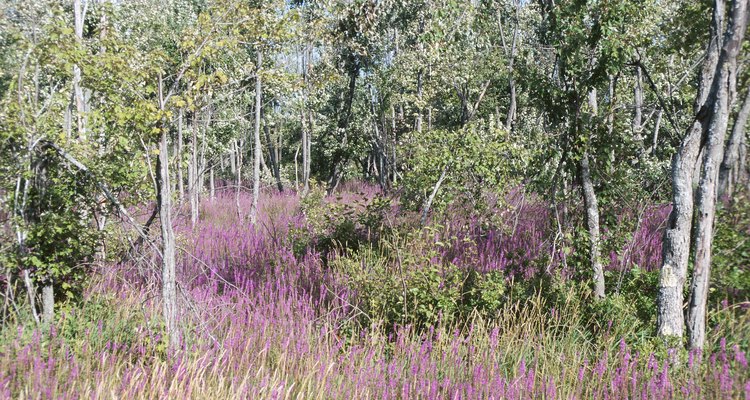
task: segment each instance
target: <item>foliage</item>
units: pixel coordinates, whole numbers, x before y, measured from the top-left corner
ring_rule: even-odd
[[[408,161],[404,178],[401,183],[402,193],[401,201],[407,209],[419,209],[430,195],[444,170],[445,178],[435,198],[434,207],[440,210],[460,199],[467,202],[479,201],[485,193],[501,193],[514,185],[512,172],[522,169],[523,157],[509,142],[508,133],[491,121],[487,123],[479,123],[454,131],[435,130],[411,135],[404,143],[404,151]],[[478,204],[470,204],[474,208]],[[514,164],[507,161],[515,160]]]
[[[323,398],[603,398],[740,397],[750,390],[747,364],[750,284],[750,207],[744,194],[726,203],[717,216],[708,322],[709,340],[703,357],[653,335],[662,241],[670,208],[669,165],[686,126],[693,122],[697,67],[701,64],[711,10],[710,1],[602,0],[541,1],[371,0],[280,1],[200,0],[76,1],[39,0],[0,3],[0,269],[0,397]],[[152,210],[174,214],[181,349],[167,350],[156,287],[164,282],[154,265],[162,260]],[[596,302],[590,287],[590,239],[581,192],[584,158],[588,160],[601,228],[601,244],[608,296]],[[35,319],[39,293],[52,283],[59,311],[49,325]],[[262,187],[259,213],[251,225],[241,217],[252,203],[245,190],[259,180]],[[434,193],[430,225],[419,220]],[[249,177],[249,165],[264,164],[260,177]],[[259,149],[247,132],[263,131]],[[152,208],[169,197],[172,209]],[[166,176],[173,187],[156,191]]]
[[[750,297],[750,205],[743,194],[718,212],[717,218],[716,235],[714,241],[714,255],[712,261],[712,288],[711,298],[715,301],[723,301],[733,304],[739,302],[746,302]]]
[[[391,222],[386,220],[392,215],[392,201],[380,193],[368,194],[363,192],[346,194],[346,201],[340,196],[329,201],[325,199],[325,186],[313,182],[309,191],[301,201],[300,210],[307,220],[307,228],[291,230],[296,255],[312,249],[321,252],[324,258],[324,262],[328,263],[328,256],[334,253],[347,254],[351,251],[356,252],[364,245],[379,245],[381,237],[391,231]]]
[[[180,258],[179,270],[196,279],[186,280],[185,292],[193,308],[183,318],[191,328],[182,353],[170,358],[160,349],[160,303],[142,289],[148,285],[132,262],[105,269],[87,290],[86,301],[64,310],[47,335],[27,320],[0,330],[0,371],[2,396],[72,397],[84,392],[99,396],[148,397],[157,393],[166,397],[267,397],[274,391],[293,397],[364,398],[432,393],[434,398],[457,397],[471,393],[481,398],[576,397],[689,397],[734,398],[744,396],[747,376],[747,316],[716,315],[722,323],[718,336],[703,354],[665,347],[653,339],[634,336],[628,328],[635,306],[623,294],[587,311],[586,289],[558,276],[547,283],[524,281],[507,282],[499,271],[475,277],[475,309],[493,310],[486,314],[471,312],[451,322],[435,313],[454,309],[463,284],[442,274],[443,265],[414,256],[431,241],[415,240],[397,247],[405,260],[405,274],[421,307],[408,310],[438,323],[415,328],[416,318],[397,328],[375,312],[363,317],[358,299],[388,300],[395,313],[399,311],[400,278],[392,262],[393,251],[360,250],[357,256],[336,261],[337,267],[350,269],[353,275],[342,281],[331,271],[321,274],[316,257],[290,258],[290,243],[280,239],[294,221],[300,203],[292,196],[275,194],[264,197],[259,218],[270,229],[250,230],[237,226],[232,207],[235,198],[227,194],[206,205],[206,217],[194,229],[178,224],[191,257]],[[633,277],[623,293],[639,292],[653,278]],[[373,284],[368,293],[358,293],[344,283]],[[329,290],[313,292],[309,278]],[[445,264],[445,272],[462,274],[459,267]],[[274,259],[283,259],[285,264],[274,266]],[[605,334],[596,336],[592,326]],[[353,322],[365,325],[353,330]]]

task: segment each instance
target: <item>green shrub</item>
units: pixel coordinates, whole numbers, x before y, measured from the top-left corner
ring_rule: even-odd
[[[507,299],[505,278],[501,272],[480,273],[470,268],[460,268],[450,263],[437,263],[430,262],[436,254],[434,249],[421,256],[417,234],[405,240],[393,239],[388,248],[381,243],[381,248],[369,246],[332,261],[332,267],[347,279],[347,285],[356,292],[357,307],[364,313],[358,321],[363,325],[376,321],[382,321],[388,331],[395,326],[411,324],[417,331],[442,323],[463,323],[476,314],[491,318],[502,308]]]
[[[391,199],[377,194],[373,199],[366,199],[363,194],[351,203],[342,202],[340,198],[335,201],[326,201],[325,186],[313,184],[310,191],[301,201],[301,212],[306,217],[307,229],[290,229],[291,241],[295,254],[299,255],[311,247],[322,253],[326,264],[329,255],[333,250],[345,253],[358,250],[363,244],[368,243],[377,245],[381,236],[391,230],[386,221],[386,215],[391,209]]]
[[[479,121],[457,130],[430,130],[423,132],[414,132],[404,140],[403,158],[406,162],[404,177],[401,183],[401,204],[408,210],[420,210],[444,170],[445,177],[432,205],[433,209],[437,211],[444,210],[447,205],[462,202],[470,202],[473,209],[482,207],[479,201],[485,191],[501,193],[513,184],[515,171],[522,168],[524,157],[521,151],[510,143],[508,133],[500,126],[494,122]]]

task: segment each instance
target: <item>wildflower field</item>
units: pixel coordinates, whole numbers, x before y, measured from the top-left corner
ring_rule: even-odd
[[[550,214],[550,206],[517,190],[493,205],[492,218],[457,211],[423,229],[376,189],[365,185],[350,185],[338,196],[327,197],[313,193],[302,199],[295,192],[265,193],[256,225],[237,218],[235,193],[228,191],[202,202],[200,222],[193,228],[183,214],[177,222],[181,349],[170,352],[163,337],[157,259],[145,245],[137,257],[96,265],[96,276],[84,292],[85,301],[63,305],[56,321],[48,330],[29,323],[4,326],[0,340],[0,397],[31,399],[126,398],[350,399],[361,398],[488,399],[624,399],[709,398],[750,399],[750,372],[747,361],[750,320],[746,304],[721,302],[712,306],[710,345],[704,352],[690,352],[654,337],[652,314],[655,275],[660,259],[660,236],[668,210],[654,205],[639,215],[631,241],[613,254],[606,276],[616,288],[604,303],[590,302],[588,286],[575,283],[576,260]],[[239,208],[247,207],[250,198],[240,194]]]

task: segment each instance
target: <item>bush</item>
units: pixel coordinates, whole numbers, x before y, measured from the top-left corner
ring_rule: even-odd
[[[354,199],[347,201],[340,197],[332,201],[327,201],[325,195],[325,188],[321,185],[312,184],[309,194],[302,199],[301,210],[307,221],[308,231],[291,230],[292,240],[295,254],[299,255],[312,248],[322,253],[326,265],[331,252],[337,251],[343,254],[353,251],[358,251],[362,245],[367,243],[377,245],[382,234],[391,230],[385,222],[386,214],[390,212],[392,207],[391,200],[378,194],[371,198],[367,198],[365,193],[358,193]]]
[[[359,320],[362,328],[372,321],[382,321],[388,331],[400,325],[412,325],[418,332],[441,323],[464,323],[475,313],[490,318],[496,315],[507,299],[505,277],[501,271],[483,273],[469,267],[459,267],[449,262],[434,262],[438,257],[437,249],[433,248],[422,253],[420,236],[415,234],[403,241],[392,236],[387,244],[381,243],[381,248],[367,247],[332,261],[332,267],[347,280],[346,284],[356,293],[356,305],[364,314]]]
[[[483,206],[478,203],[484,191],[502,192],[513,184],[512,171],[520,167],[514,163],[520,163],[523,158],[518,149],[514,148],[508,140],[508,133],[502,128],[493,123],[478,122],[458,130],[432,130],[413,134],[405,140],[404,160],[408,160],[403,180],[401,184],[402,193],[401,200],[405,208],[411,210],[419,210],[431,193],[442,172],[446,171],[445,178],[431,208],[437,211],[444,210],[447,205],[459,202],[471,202],[472,209]]]

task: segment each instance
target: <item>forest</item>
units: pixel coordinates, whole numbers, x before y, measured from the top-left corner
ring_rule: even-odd
[[[750,163],[747,125],[750,114],[750,0],[0,0],[0,399],[635,399],[750,399]]]

